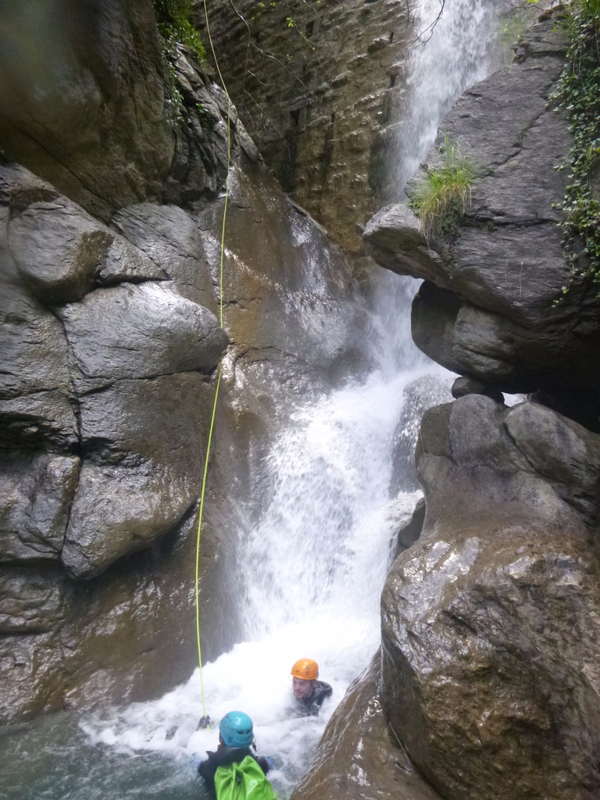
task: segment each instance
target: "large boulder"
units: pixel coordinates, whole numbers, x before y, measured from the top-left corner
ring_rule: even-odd
[[[8,228],[9,249],[23,284],[45,305],[55,305],[79,301],[98,284],[105,284],[152,279],[167,280],[169,275],[143,254],[139,249],[95,219],[76,204],[61,196],[50,200],[30,202],[21,212],[12,200],[12,212]],[[10,185],[15,183],[15,169],[11,166],[4,166],[0,182]],[[22,170],[18,180],[24,181]]]
[[[65,305],[58,310],[73,356],[73,371],[76,384],[87,389],[130,378],[147,378],[163,374],[201,370],[208,372],[215,366],[228,341],[226,335],[220,328],[214,315],[207,309],[182,297],[171,282],[156,282],[148,281],[138,285],[128,284],[97,290],[87,295],[81,303]]]
[[[61,559],[70,574],[78,578],[94,576],[125,554],[145,548],[174,528],[198,498],[206,449],[206,441],[213,390],[197,372],[191,372],[141,381],[129,380],[120,381],[102,391],[83,396],[81,404],[81,430],[84,461],[72,506]]]
[[[213,286],[204,253],[204,246],[197,226],[189,215],[177,206],[145,203],[129,207],[116,214],[111,221],[111,225],[142,251],[163,271],[165,276],[176,282],[178,289],[182,296],[207,308],[216,313],[217,309]]]
[[[426,518],[421,538],[397,559],[387,580],[382,599],[383,671],[383,707],[410,756],[447,800],[513,800],[518,797],[590,800],[600,793],[600,769],[596,755],[600,746],[600,641],[597,621],[600,617],[600,561],[593,537],[598,523],[600,476],[600,437],[543,406],[526,402],[507,409],[486,396],[473,394],[425,413],[417,454],[417,470],[426,496]]]
[[[588,425],[598,426],[600,384],[595,360],[600,342],[599,301],[589,283],[571,272],[563,251],[560,204],[564,197],[568,171],[564,169],[572,142],[565,115],[547,103],[565,62],[566,35],[553,17],[546,15],[529,32],[517,51],[515,62],[466,92],[443,121],[440,135],[428,156],[427,163],[406,190],[412,195],[428,171],[443,165],[447,147],[459,148],[460,156],[468,159],[475,169],[470,205],[454,239],[426,233],[406,203],[382,209],[368,224],[364,235],[375,259],[386,268],[426,280],[413,304],[413,336],[418,346],[431,357],[452,370],[512,393],[544,391],[550,404]],[[563,287],[569,285],[571,290],[564,296]]]
[[[77,301],[93,288],[96,273],[100,262],[104,261],[113,237],[91,217],[65,198],[58,198],[52,201],[31,203],[23,212],[12,219],[9,228],[10,249],[25,285],[44,303],[53,304]]]

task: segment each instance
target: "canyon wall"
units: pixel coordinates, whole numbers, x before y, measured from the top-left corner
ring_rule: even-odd
[[[307,214],[290,203],[263,168],[255,147],[232,107],[228,238],[225,258],[224,328],[219,323],[216,291],[228,155],[227,99],[183,47],[166,50],[150,0],[81,3],[59,0],[27,10],[14,7],[6,14],[0,70],[4,98],[1,119],[1,369],[0,654],[2,723],[61,708],[149,698],[188,678],[195,665],[194,582],[197,512],[218,363],[225,355],[200,559],[200,599],[204,657],[213,659],[240,635],[235,605],[226,589],[239,529],[251,522],[260,482],[260,455],[282,416],[303,392],[342,378],[364,355],[348,330],[363,323],[365,313],[344,258]],[[300,320],[310,309],[315,326],[306,333]]]
[[[219,63],[242,119],[281,186],[315,217],[348,254],[362,250],[361,233],[367,219],[385,202],[389,202],[393,189],[387,154],[397,122],[396,107],[402,100],[408,49],[414,36],[410,6],[403,0],[337,2],[330,0],[315,2],[257,3],[247,0],[233,6],[225,1],[210,4],[209,24]],[[195,2],[195,20],[200,30],[206,30],[203,3]]]

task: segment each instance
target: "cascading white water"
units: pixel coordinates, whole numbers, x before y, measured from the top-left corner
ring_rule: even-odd
[[[404,387],[433,368],[413,347],[413,368],[400,371],[389,369],[392,352],[382,349],[391,332],[387,330],[377,341],[381,367],[361,381],[337,390],[295,413],[269,455],[272,488],[270,501],[256,527],[242,534],[237,590],[242,599],[247,640],[204,668],[207,708],[216,721],[231,709],[245,710],[253,718],[259,751],[274,757],[279,767],[271,778],[284,797],[306,768],[326,722],[350,682],[364,667],[379,645],[378,599],[390,558],[390,544],[400,518],[413,510],[418,494],[405,491],[390,499],[394,433],[403,404]],[[154,703],[137,704],[103,718],[90,718],[81,724],[94,741],[139,750],[168,751],[184,759],[217,747],[214,731],[194,731],[202,710],[198,671],[188,683]],[[319,661],[322,678],[332,684],[334,692],[318,718],[299,717],[295,712],[289,677],[291,665],[303,655]],[[394,340],[405,352],[406,340]]]
[[[434,367],[419,354],[410,340],[409,307],[415,283],[382,271],[375,293],[376,313],[370,333],[375,371],[297,411],[269,454],[272,492],[267,506],[253,529],[240,531],[239,585],[231,588],[240,595],[247,639],[204,668],[207,709],[215,722],[229,710],[242,709],[253,717],[259,752],[275,757],[278,765],[272,780],[284,797],[307,767],[326,722],[351,680],[367,665],[379,642],[379,597],[390,556],[391,541],[399,519],[415,505],[415,492],[391,493],[394,438],[405,400],[405,388]],[[157,701],[87,716],[78,723],[88,737],[79,750],[84,769],[75,788],[62,784],[42,796],[51,798],[102,797],[180,797],[203,794],[190,763],[218,744],[216,730],[195,731],[202,709],[198,671],[186,683]],[[410,105],[404,108],[397,166],[399,188],[416,169],[432,142],[441,116],[463,90],[489,72],[494,59],[493,31],[502,3],[495,0],[446,0],[443,16],[433,28],[429,26],[440,10],[440,0],[423,0],[415,11],[415,39],[420,31],[428,41],[413,47],[409,86]],[[321,677],[332,684],[334,692],[318,717],[296,717],[288,674],[293,661],[304,656],[315,658],[321,666]],[[106,774],[101,794],[93,794],[98,775],[98,744],[109,766],[103,773],[122,770],[109,787]],[[151,767],[161,758],[161,778]]]
[[[399,157],[394,165],[397,187],[403,188],[424,159],[435,138],[440,122],[453,103],[466,89],[485,78],[494,66],[498,66],[502,56],[500,37],[501,19],[514,9],[515,3],[504,0],[421,0],[416,5],[411,4],[414,34],[408,72],[406,107],[398,127],[397,144]]]

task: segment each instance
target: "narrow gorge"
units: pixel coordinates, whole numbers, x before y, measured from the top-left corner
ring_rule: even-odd
[[[269,777],[280,797],[292,800],[592,800],[600,795],[600,564],[597,540],[600,491],[600,302],[598,298],[600,11],[596,0],[517,2],[510,0],[238,0],[35,0],[0,7],[0,320],[0,799],[209,798],[196,773],[197,762],[217,746],[219,718],[236,707],[252,716],[258,750],[275,761]],[[334,693],[316,717],[295,714],[289,669],[300,656],[315,658]],[[465,182],[430,212],[431,184],[450,175]],[[208,466],[201,531],[198,520],[206,462]],[[199,730],[198,719],[208,712],[214,725]],[[197,627],[201,635],[203,668],[198,668]]]

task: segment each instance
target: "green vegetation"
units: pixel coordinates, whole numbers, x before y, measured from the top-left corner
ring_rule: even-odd
[[[174,64],[177,54],[177,43],[183,44],[201,61],[205,58],[206,54],[198,33],[189,21],[191,10],[191,0],[153,0],[159,31],[163,41],[162,57],[165,73],[167,77],[170,89],[166,102],[167,114],[173,126],[178,127],[183,119],[182,112],[183,98],[178,86],[176,70]]]
[[[576,0],[567,11],[567,23],[571,41],[566,64],[556,90],[551,99],[566,111],[569,117],[573,143],[568,160],[569,178],[564,200],[560,206],[567,216],[561,224],[564,231],[563,245],[575,273],[591,278],[600,293],[600,0]],[[565,295],[570,288],[564,285],[562,291]]]
[[[196,55],[199,60],[203,60],[206,54],[198,33],[189,20],[191,9],[191,0],[153,0],[158,23],[159,30],[165,42],[166,49],[170,52],[174,50],[178,42],[182,43]]]
[[[434,235],[452,238],[456,237],[465,213],[471,202],[471,185],[476,175],[476,171],[466,156],[461,155],[459,145],[450,141],[446,133],[440,150],[442,157],[442,164],[429,171],[423,181],[417,186],[414,194],[410,201],[410,206],[420,218],[423,232],[427,238]]]

